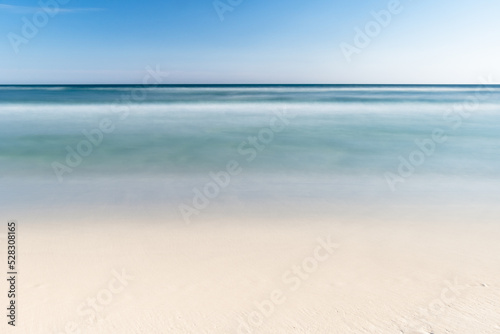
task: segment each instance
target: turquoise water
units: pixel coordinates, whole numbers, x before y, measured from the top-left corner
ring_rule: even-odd
[[[326,85],[302,86],[162,86],[145,88],[141,86],[0,86],[0,178],[3,203],[38,203],[107,201],[120,204],[122,194],[130,201],[145,199],[149,202],[176,203],[190,201],[193,187],[201,187],[210,180],[209,173],[224,170],[229,161],[236,161],[242,170],[221,195],[221,201],[238,198],[240,203],[256,198],[328,200],[348,203],[362,199],[368,201],[395,195],[425,198],[429,194],[467,192],[477,200],[484,194],[495,194],[500,176],[500,86],[382,86]],[[410,174],[400,175],[401,158],[413,165]],[[389,185],[387,172],[405,181]],[[444,140],[429,144],[436,130]],[[68,152],[77,152],[79,159],[72,155],[73,167],[67,161]],[[416,141],[428,143],[427,152],[417,146]],[[260,135],[257,145],[253,147],[249,138]],[[98,128],[103,121],[107,126],[107,133]],[[84,133],[94,133],[92,144]],[[411,153],[418,163],[410,163]],[[97,184],[102,191],[92,191]],[[271,123],[280,130],[272,130]]]

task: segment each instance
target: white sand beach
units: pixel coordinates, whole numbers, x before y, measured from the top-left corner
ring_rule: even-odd
[[[475,224],[432,222],[419,223],[406,221],[372,224],[370,220],[354,222],[331,219],[313,222],[300,221],[268,224],[264,221],[238,222],[223,219],[190,226],[173,226],[160,221],[147,225],[139,221],[80,221],[76,224],[60,221],[37,223],[26,221],[20,226],[19,287],[17,327],[8,329],[6,333],[173,333],[261,333],[265,334],[320,333],[495,333],[500,332],[500,245],[497,238],[499,228],[492,223]]]

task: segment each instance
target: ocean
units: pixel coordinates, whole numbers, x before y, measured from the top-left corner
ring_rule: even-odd
[[[0,86],[0,208],[15,217],[21,212],[34,215],[47,210],[81,210],[84,217],[119,215],[124,212],[145,216],[159,215],[167,220],[194,221],[205,214],[251,214],[257,212],[294,216],[299,210],[304,217],[323,212],[334,214],[356,213],[370,215],[369,211],[359,211],[359,207],[385,212],[397,205],[400,215],[405,212],[402,208],[449,208],[470,208],[477,216],[478,208],[493,208],[500,190],[500,86],[482,85],[213,85],[135,86],[75,85],[69,86]]]

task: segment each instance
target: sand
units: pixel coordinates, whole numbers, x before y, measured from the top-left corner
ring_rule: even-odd
[[[23,221],[20,227],[18,305],[16,327],[7,326],[4,316],[1,333],[180,333],[273,333],[500,333],[500,246],[498,242],[498,223],[397,222],[343,221],[333,219],[311,222],[286,220],[282,222],[217,220],[187,226],[130,219],[130,221],[57,221],[47,222]],[[3,245],[6,234],[1,234]]]

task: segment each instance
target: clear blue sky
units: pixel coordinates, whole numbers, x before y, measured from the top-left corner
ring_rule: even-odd
[[[22,37],[23,17],[31,23],[41,8],[39,1],[19,0],[0,0],[0,84],[45,83],[141,83],[147,66],[159,67],[170,74],[164,83],[477,83],[480,76],[493,75],[500,81],[500,1],[496,0],[426,0],[400,0],[402,12],[392,15],[391,22],[348,62],[341,51],[341,42],[354,45],[355,27],[364,28],[366,23],[372,20],[371,12],[386,9],[390,1],[340,0],[299,1],[295,0],[245,0],[225,13],[222,22],[211,0],[149,0],[142,1],[120,0],[58,0],[67,3],[31,38],[18,45],[18,53],[13,52],[12,34]],[[227,4],[238,0],[220,0]]]

